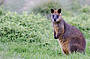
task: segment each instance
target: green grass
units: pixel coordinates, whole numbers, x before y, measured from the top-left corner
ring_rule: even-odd
[[[82,31],[87,41],[86,51],[86,55],[80,54],[80,53],[67,55],[63,55],[59,46],[58,42],[53,37],[53,30],[51,21],[46,18],[47,17],[42,16],[39,14],[36,15],[32,13],[30,14],[24,13],[21,15],[20,15],[16,13],[8,12],[6,13],[2,13],[2,15],[0,15],[0,59],[90,59],[90,45],[89,41],[90,37],[90,15],[84,14],[78,15],[75,17],[71,17],[63,16],[63,18],[64,18],[66,22],[75,26]]]

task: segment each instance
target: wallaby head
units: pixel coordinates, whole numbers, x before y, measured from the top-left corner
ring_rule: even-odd
[[[61,13],[61,8],[57,10],[53,9],[51,9],[51,18],[52,22],[56,22],[54,23],[59,22],[60,22],[61,18],[62,20]]]

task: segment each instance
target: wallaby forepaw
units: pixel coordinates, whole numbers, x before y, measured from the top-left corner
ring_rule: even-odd
[[[58,39],[55,35],[54,38],[54,39]]]

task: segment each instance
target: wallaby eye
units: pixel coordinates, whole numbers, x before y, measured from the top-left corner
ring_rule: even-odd
[[[54,18],[54,15],[51,16]]]
[[[59,15],[55,16],[58,18],[59,18]]]

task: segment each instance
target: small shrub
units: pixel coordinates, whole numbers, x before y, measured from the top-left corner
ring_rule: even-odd
[[[90,12],[90,7],[89,6],[85,6],[83,7],[79,10],[83,13],[85,13],[89,14]]]
[[[52,8],[56,9],[61,7],[61,5],[56,1],[57,2],[49,1],[51,2],[47,2],[41,5],[40,5],[35,8],[33,8],[33,12],[36,13],[40,13],[44,15],[46,14],[50,14],[50,9]]]

